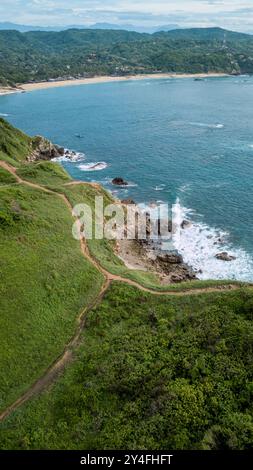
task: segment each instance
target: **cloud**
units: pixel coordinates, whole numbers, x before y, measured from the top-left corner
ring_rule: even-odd
[[[252,0],[70,0],[25,0],[1,0],[0,7],[0,15],[1,21],[10,21],[18,23],[46,26],[75,24],[86,25],[97,22],[130,23],[142,26],[180,22],[181,26],[189,27],[196,26],[212,26],[216,25],[238,30],[253,31],[253,13]]]

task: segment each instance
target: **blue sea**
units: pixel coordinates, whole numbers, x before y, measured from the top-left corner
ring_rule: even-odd
[[[118,198],[131,198],[138,202],[162,202],[176,205],[177,214],[182,218],[189,218],[193,223],[174,244],[183,255],[185,260],[198,271],[201,278],[225,278],[245,280],[253,280],[253,193],[252,189],[253,175],[253,77],[240,77],[210,78],[200,81],[189,79],[164,79],[118,82],[48,89],[0,97],[0,115],[5,115],[9,121],[31,135],[41,134],[64,147],[81,153],[80,160],[73,162],[61,161],[65,168],[76,179],[100,182]],[[111,179],[118,176],[123,177],[131,184],[126,188],[116,188],[111,185]],[[232,262],[219,261],[214,256],[221,251],[227,251],[238,258]],[[90,169],[94,163],[99,163],[94,172]]]

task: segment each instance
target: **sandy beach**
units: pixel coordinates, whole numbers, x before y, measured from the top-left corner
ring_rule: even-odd
[[[3,95],[25,91],[28,92],[43,89],[70,86],[74,86],[90,84],[94,84],[125,81],[134,80],[155,79],[168,78],[166,79],[179,78],[198,78],[200,79],[212,77],[224,77],[229,75],[223,73],[195,74],[179,74],[165,73],[161,74],[157,73],[158,74],[148,74],[125,76],[113,77],[115,76],[99,76],[91,78],[87,78],[68,80],[53,81],[34,83],[29,83],[21,85],[15,89],[12,88],[0,87],[0,95]]]
[[[20,92],[24,92],[25,91],[19,88],[17,88],[1,87],[0,85],[0,96],[7,95]]]

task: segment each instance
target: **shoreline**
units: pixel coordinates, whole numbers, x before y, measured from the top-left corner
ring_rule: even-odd
[[[97,83],[101,83],[121,81],[137,80],[160,79],[170,79],[185,78],[202,79],[212,77],[217,78],[230,76],[227,74],[220,74],[214,73],[212,74],[163,74],[141,75],[118,77],[96,77],[88,79],[46,82],[23,85],[23,88],[20,87],[16,89],[11,88],[9,89],[4,89],[5,94],[12,94],[17,92],[22,93],[29,91],[58,87]],[[127,250],[132,251],[130,261],[128,256],[119,256],[127,267],[128,263],[138,269],[138,265],[147,265],[147,270],[153,272],[150,268],[153,263],[152,267],[154,270],[154,260],[148,260],[148,256],[142,256],[142,261],[140,264],[140,259],[134,259],[133,252],[128,246],[124,251],[126,255],[128,255]],[[184,257],[181,266],[189,267],[193,270],[191,263],[188,264]],[[163,273],[163,283],[168,277],[168,273]],[[157,275],[161,274],[161,270],[155,270]],[[25,90],[25,86],[30,89]],[[143,252],[148,252],[148,250],[143,250]],[[178,273],[173,273],[177,277]],[[2,90],[0,87],[0,95]],[[175,282],[182,282],[181,280]],[[102,187],[106,190],[105,186]]]
[[[64,80],[49,81],[45,82],[32,83],[28,83],[17,86],[16,88],[0,87],[0,96],[16,93],[28,92],[33,91],[54,88],[72,86],[95,84],[116,82],[135,81],[151,79],[181,79],[194,78],[198,79],[213,78],[217,78],[228,77],[231,75],[224,73],[204,73],[190,74],[184,73],[180,74],[174,73],[155,73],[153,74],[141,74],[125,76],[96,76],[91,78],[87,78]]]

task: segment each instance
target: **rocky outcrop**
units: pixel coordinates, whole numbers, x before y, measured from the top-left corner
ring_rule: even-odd
[[[183,220],[183,222],[181,224],[181,228],[184,229],[190,228],[192,225],[192,223],[188,220]]]
[[[64,148],[53,144],[48,140],[43,137],[39,136],[36,136],[33,141],[32,148],[32,150],[30,154],[27,158],[27,162],[32,162],[42,160],[50,160],[64,155],[66,153],[65,152]]]
[[[184,263],[183,258],[180,254],[176,253],[167,253],[161,254],[160,252],[156,257],[154,264],[157,271],[163,273],[168,276],[171,283],[178,283],[196,279],[196,275],[190,267]]]
[[[228,262],[234,261],[237,258],[233,256],[228,254],[227,252],[221,252],[223,253],[218,253],[216,256],[217,259],[220,260]]]
[[[188,266],[185,265],[179,268],[177,272],[171,275],[170,279],[171,283],[180,283],[188,281],[197,280],[197,276],[196,275]]]
[[[117,177],[112,180],[112,184],[119,186],[127,186],[128,184],[124,179],[120,177]]]
[[[120,202],[124,205],[136,205],[135,201],[131,199],[125,199]]]
[[[198,279],[197,278],[197,274],[186,264],[184,262],[180,254],[175,251],[171,252],[162,252],[158,246],[146,245],[140,244],[138,240],[120,240],[117,245],[117,253],[130,269],[139,269],[143,271],[147,271],[156,275],[160,280],[162,285],[167,285],[175,283],[179,283]]]
[[[167,265],[168,264],[182,264],[183,262],[183,258],[180,254],[174,253],[168,253],[164,254],[161,254],[157,256],[158,261],[163,264]]]

